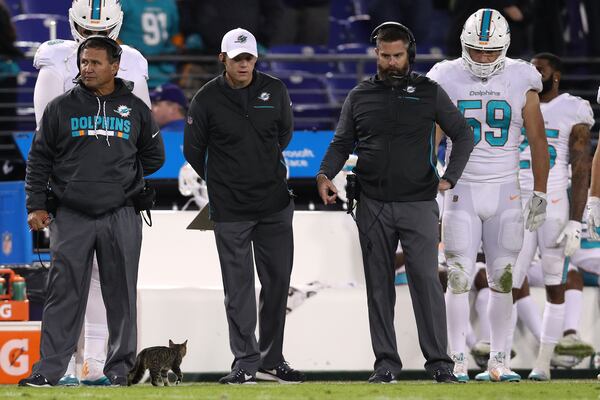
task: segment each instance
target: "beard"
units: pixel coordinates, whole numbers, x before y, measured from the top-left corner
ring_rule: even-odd
[[[552,89],[553,85],[553,81],[552,77],[549,78],[545,80],[542,80],[542,89],[540,93],[539,92],[540,95],[544,94],[548,92]]]
[[[408,66],[402,69],[400,68],[395,68],[391,67],[385,68],[378,66],[378,75],[381,80],[388,81],[392,83],[401,80],[407,76],[408,72]]]

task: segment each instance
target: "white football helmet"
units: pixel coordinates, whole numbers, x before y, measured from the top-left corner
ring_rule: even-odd
[[[123,20],[123,14],[121,7],[120,0],[73,0],[72,6],[69,10],[69,20],[73,37],[79,43],[87,38],[77,31],[78,26],[86,30],[95,31],[109,31],[107,36],[115,40],[117,39]]]
[[[510,44],[510,28],[505,18],[497,10],[491,9],[480,9],[470,16],[465,23],[460,38],[462,46],[462,57],[468,68],[475,76],[482,78],[486,78],[503,69],[505,63],[506,53]],[[474,61],[470,56],[468,49],[488,51],[502,51],[496,60],[490,63],[479,63]]]

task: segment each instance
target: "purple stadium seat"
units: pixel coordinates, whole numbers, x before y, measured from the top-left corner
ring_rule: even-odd
[[[271,61],[270,69],[273,71],[303,71],[322,74],[336,70],[336,66],[334,62],[297,61]],[[276,46],[272,46],[269,50],[269,54],[289,54],[301,56],[309,56],[321,54],[329,54],[329,48],[319,46],[297,45],[278,45]],[[265,68],[261,65],[263,69]]]
[[[376,61],[372,46],[362,43],[349,43],[337,46],[336,50],[338,54],[364,54],[371,55],[373,59],[366,60],[362,62],[363,71],[362,72],[363,75],[372,75],[376,73]],[[339,71],[342,73],[351,74],[355,74],[359,73],[358,66],[359,68],[359,61],[340,61],[338,64]]]
[[[288,89],[289,94],[293,104],[328,104],[332,103],[325,81],[321,77],[302,71],[289,71],[285,72],[278,72],[276,76],[283,81]]]
[[[21,70],[17,82],[17,116],[21,119],[17,123],[16,127],[18,130],[31,131],[35,129],[35,117],[33,105],[33,93],[37,76],[37,70],[33,67],[31,59],[24,59],[17,62]]]
[[[326,130],[333,129],[337,121],[337,117],[339,113],[339,105],[332,101],[331,97],[326,85],[325,81],[322,77],[303,71],[279,71],[275,75],[282,80],[288,89],[292,103],[294,118],[294,128],[297,130]]]
[[[8,9],[11,16],[17,15],[22,13],[22,4],[21,0],[4,0],[5,3]]]
[[[61,15],[43,14],[21,14],[12,18],[17,34],[17,46],[22,48],[29,47],[34,47],[48,40],[57,38],[60,39],[71,39],[71,34],[69,22],[67,17]],[[55,37],[51,37],[53,29],[55,32]]]
[[[363,14],[349,17],[347,21],[348,43],[361,43],[370,44],[370,35],[372,30],[371,23],[371,19],[369,15]]]
[[[348,33],[348,23],[347,19],[338,19],[334,17],[329,17],[329,34],[328,43],[330,47],[334,48],[340,44],[349,42]]]
[[[344,102],[350,90],[354,88],[358,84],[357,80],[355,76],[344,76],[334,75],[332,76],[328,76],[326,79],[327,88],[330,94],[330,96],[336,103],[341,104]]]
[[[340,19],[346,19],[351,16],[356,14],[355,4],[355,0],[331,0],[330,14],[333,18]]]
[[[67,16],[68,11],[72,4],[72,0],[21,0],[23,13],[28,14],[54,14],[63,16]]]
[[[314,105],[298,105],[294,106],[294,130],[334,130],[339,118],[339,107],[334,106]]]

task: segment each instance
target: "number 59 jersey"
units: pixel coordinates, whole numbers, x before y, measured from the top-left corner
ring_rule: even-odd
[[[541,103],[540,107],[543,115],[550,159],[550,171],[547,186],[547,192],[563,191],[568,188],[569,168],[569,142],[572,129],[576,124],[583,124],[591,128],[595,122],[592,109],[588,101],[581,98],[564,93],[546,103]],[[524,128],[522,140],[520,147],[520,170],[519,177],[521,190],[533,191],[533,174],[531,168],[531,153]]]
[[[517,180],[519,168],[519,149],[521,130],[523,123],[522,111],[525,105],[527,92],[531,90],[540,91],[542,87],[541,76],[534,66],[525,61],[506,58],[505,66],[500,72],[493,75],[486,80],[476,77],[466,69],[463,60],[459,58],[451,61],[443,61],[435,65],[426,76],[440,84],[467,120],[474,133],[475,146],[460,179],[464,182],[504,183]],[[451,153],[452,143],[448,140],[447,160]]]

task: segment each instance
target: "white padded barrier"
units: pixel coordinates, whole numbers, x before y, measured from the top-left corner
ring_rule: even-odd
[[[144,229],[138,288],[138,348],[167,344],[169,339],[179,342],[189,338],[188,353],[181,368],[186,372],[209,372],[228,371],[233,358],[229,350],[228,331],[224,309],[222,284],[217,252],[212,232],[189,231],[185,229],[197,212],[159,211],[153,213],[153,227]],[[310,282],[318,281],[332,287],[320,290],[288,315],[283,353],[295,368],[311,371],[372,370],[374,359],[370,342],[362,260],[356,227],[350,216],[343,212],[298,211],[294,217],[295,259],[291,285],[300,287]],[[406,369],[422,369],[425,360],[421,355],[408,287],[397,286],[396,316],[395,321],[399,352]],[[587,287],[584,293],[584,311],[581,326],[582,337],[600,347],[594,332],[600,332],[600,316],[598,310],[598,289]],[[536,344],[532,336],[519,329],[516,333],[514,368],[529,368],[535,359]],[[543,289],[532,288],[532,294],[541,308],[545,299]]]

